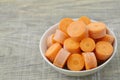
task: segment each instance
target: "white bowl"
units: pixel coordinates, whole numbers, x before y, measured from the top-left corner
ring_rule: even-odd
[[[55,33],[55,31],[58,27],[58,24],[60,23],[58,23],[52,26],[47,30],[46,31],[41,38],[39,46],[40,50],[40,52],[43,58],[51,67],[57,71],[58,71],[63,74],[65,74],[69,76],[83,76],[95,73],[96,72],[103,68],[107,63],[108,65],[108,61],[109,63],[110,61],[114,56],[116,52],[117,46],[117,40],[115,35],[114,32],[107,27],[109,31],[110,34],[114,36],[115,40],[113,44],[114,49],[113,53],[109,59],[102,64],[95,68],[89,70],[79,71],[72,71],[64,69],[57,67],[50,62],[45,56],[46,55],[44,55],[47,49],[47,43],[46,45],[47,40],[46,42],[48,36],[52,34],[53,33]],[[92,21],[94,21],[93,19]]]

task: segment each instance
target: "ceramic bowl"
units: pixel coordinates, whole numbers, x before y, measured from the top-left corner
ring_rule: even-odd
[[[45,53],[47,49],[47,43],[46,45],[47,39],[47,37],[51,35],[52,33],[56,33],[55,32],[58,27],[59,23],[56,24],[52,26],[47,30],[45,32],[42,36],[40,40],[39,49],[40,47],[40,52],[44,60],[54,69],[59,72],[63,74],[65,74],[69,76],[84,76],[92,74],[100,70],[111,61],[111,60],[114,56],[116,52],[117,46],[117,40],[115,35],[113,31],[108,28],[110,27],[107,27],[107,28],[109,32],[109,34],[113,35],[115,39],[114,43],[113,44],[114,49],[113,53],[109,59],[102,64],[95,68],[89,70],[79,71],[73,71],[64,69],[57,67],[50,62],[45,56]],[[92,21],[94,21],[93,19]]]

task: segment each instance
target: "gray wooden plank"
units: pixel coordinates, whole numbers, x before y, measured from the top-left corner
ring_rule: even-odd
[[[60,1],[54,0],[50,0],[52,1],[46,0],[0,0],[0,80],[57,80],[89,80],[87,79],[96,80],[116,80],[120,79],[120,62],[119,64],[120,58],[120,46],[119,48],[120,41],[119,43],[120,37],[120,27],[119,29],[120,23],[120,15],[119,17],[120,9],[120,1],[118,0],[58,0]],[[54,70],[47,64],[46,63],[41,56],[39,50],[39,40],[45,31],[47,29],[51,26],[56,23],[61,19],[65,17],[77,18],[81,16],[82,15],[86,15],[93,19],[100,21],[102,21],[109,25],[109,26],[115,33],[117,37],[118,43],[118,49],[117,53],[112,61],[104,68],[100,71],[95,74],[89,75],[91,76],[81,77],[71,77],[61,74]]]

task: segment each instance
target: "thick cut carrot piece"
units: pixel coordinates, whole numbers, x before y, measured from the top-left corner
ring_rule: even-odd
[[[67,28],[70,24],[71,23],[74,21],[70,18],[64,18],[60,21],[59,25],[59,29],[67,34]]]
[[[90,17],[89,19],[87,16],[82,16],[77,20],[82,21],[87,25],[91,23]]]
[[[58,52],[62,47],[59,43],[54,43],[53,45],[49,47],[45,54],[46,57],[52,62],[53,62]]]
[[[82,36],[79,38],[71,37],[72,39],[78,42],[80,42],[82,39],[87,38],[89,37],[88,30],[86,30],[86,31],[83,36]]]
[[[57,29],[53,38],[55,41],[60,43],[63,44],[64,40],[68,38],[68,37],[65,33],[60,30]]]
[[[95,46],[95,41],[91,38],[85,38],[81,40],[80,45],[81,50],[85,52],[90,52],[94,50]]]
[[[67,65],[68,69],[69,69],[73,71],[79,71],[83,69],[84,67],[84,60],[82,55],[77,53],[72,53],[74,54],[71,54],[67,61]]]
[[[55,60],[54,60],[53,64],[58,67],[63,68],[67,60],[71,53],[66,50],[62,48],[58,53],[56,56]]]
[[[50,35],[47,39],[47,43],[48,49],[52,44],[56,43],[55,42],[54,38],[53,40],[54,34]]]
[[[104,61],[108,59],[112,54],[113,50],[113,46],[108,42],[104,41],[100,41],[96,43],[95,53],[97,58],[98,59]]]
[[[96,39],[104,37],[106,34],[106,25],[104,23],[100,22],[95,22],[91,23],[87,26],[89,34],[90,37],[94,39]]]
[[[97,60],[95,54],[92,52],[85,52],[87,53],[82,53],[83,56],[85,61],[85,66],[86,70],[87,70],[97,67]]]
[[[76,52],[80,52],[79,42],[76,41],[71,38],[66,39],[64,42],[64,46],[63,44],[64,49],[65,49],[71,52],[72,53]]]
[[[68,26],[67,31],[68,35],[74,39],[78,41],[79,41],[85,37],[86,37],[86,32],[87,34],[86,30],[87,32],[86,24],[84,22],[80,21],[76,21],[74,22],[73,22]]]
[[[112,35],[106,34],[105,36],[97,40],[100,41],[106,41],[112,44],[114,41],[114,37]]]

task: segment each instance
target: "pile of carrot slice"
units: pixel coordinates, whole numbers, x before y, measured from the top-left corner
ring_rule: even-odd
[[[70,70],[75,71],[87,70],[95,68],[101,63],[103,63],[112,55],[113,51],[113,49],[114,37],[107,32],[107,26],[102,22],[92,22],[91,19],[86,16],[81,16],[78,20],[74,20],[70,18],[63,18],[60,22],[58,28],[55,33],[51,34],[47,39],[47,46],[48,48],[45,54],[48,60],[56,66],[60,68],[66,68]]]

